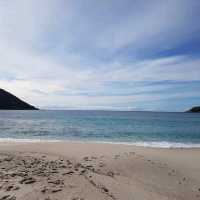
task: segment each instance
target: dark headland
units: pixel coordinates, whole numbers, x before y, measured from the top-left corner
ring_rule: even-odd
[[[195,106],[197,107],[194,107],[187,111],[187,112],[200,113],[200,106]]]
[[[38,110],[37,108],[23,101],[17,97],[10,93],[0,88],[0,110]]]

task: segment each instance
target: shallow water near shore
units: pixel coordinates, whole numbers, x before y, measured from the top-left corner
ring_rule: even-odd
[[[169,148],[170,147],[200,147],[200,115],[195,113],[176,113],[154,112],[140,112],[106,111],[46,111],[43,110],[39,111],[0,111],[0,141],[34,141],[47,140],[58,141],[62,140],[85,141],[107,142],[112,143],[135,144],[140,146],[163,147]]]

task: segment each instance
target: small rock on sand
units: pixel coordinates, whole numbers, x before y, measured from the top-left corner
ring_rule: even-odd
[[[26,177],[28,178],[24,178],[19,182],[22,184],[31,184],[36,182],[36,179],[32,177]]]

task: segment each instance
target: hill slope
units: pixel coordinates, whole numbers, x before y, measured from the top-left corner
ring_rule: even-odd
[[[188,111],[186,112],[200,112],[200,106],[197,106],[192,108]]]
[[[21,100],[15,96],[8,92],[2,89],[0,89],[0,110],[36,110],[38,109],[33,106]]]

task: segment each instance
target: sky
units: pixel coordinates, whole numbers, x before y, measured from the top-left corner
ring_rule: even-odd
[[[200,0],[104,0],[99,1],[91,0],[0,0],[0,88],[5,89],[28,102],[43,109],[94,109],[168,111],[184,111],[193,106],[200,105],[200,11]]]

